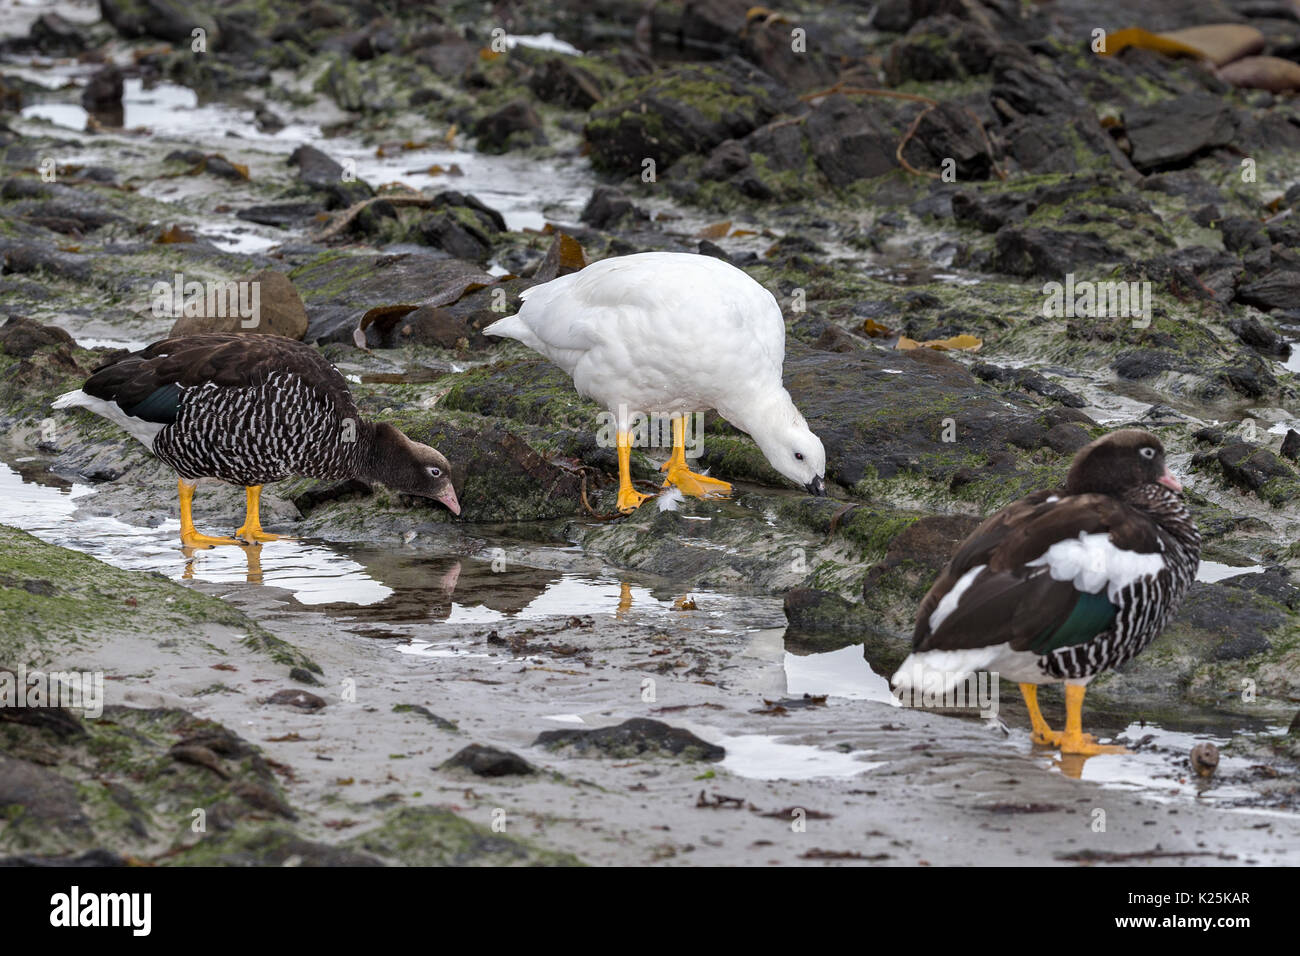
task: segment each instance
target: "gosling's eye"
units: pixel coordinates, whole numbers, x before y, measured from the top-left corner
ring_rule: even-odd
[[[805,456],[800,452],[796,452],[795,455],[796,460],[801,461],[805,461]]]
[[[434,478],[437,478],[441,476],[441,471],[438,467],[434,466],[429,466],[426,470],[429,475]]]
[[[1155,457],[1156,451],[1153,447],[1144,447],[1139,450],[1139,454],[1144,458],[1148,459],[1152,459]]]

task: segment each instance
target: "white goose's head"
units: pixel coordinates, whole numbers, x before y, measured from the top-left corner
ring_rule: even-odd
[[[778,472],[801,486],[812,495],[825,497],[825,477],[826,455],[822,442],[811,430],[783,388],[779,398],[758,409],[752,420],[743,425],[762,451],[769,462]]]

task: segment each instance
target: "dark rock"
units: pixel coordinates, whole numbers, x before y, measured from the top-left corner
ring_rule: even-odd
[[[0,259],[4,265],[0,272],[19,273],[45,273],[58,278],[65,278],[77,282],[87,281],[91,275],[90,257],[75,253],[66,253],[40,243],[20,239],[12,240],[0,237]]]
[[[650,758],[673,756],[686,760],[719,761],[725,757],[725,749],[702,740],[688,731],[654,720],[643,718],[633,718],[619,725],[595,729],[570,729],[543,731],[532,744],[554,750],[571,747],[580,755],[592,754],[620,759]]]
[[[479,150],[490,153],[501,153],[517,147],[545,144],[547,140],[542,130],[541,120],[527,101],[519,98],[482,117],[473,124],[472,131],[477,138],[476,145]]]
[[[790,627],[802,631],[826,631],[838,633],[874,632],[879,626],[875,617],[864,613],[862,605],[855,604],[832,592],[808,588],[795,588],[785,594],[783,604],[784,613]]]
[[[452,732],[458,732],[458,728],[455,722],[446,719],[432,712],[427,708],[421,705],[395,705],[393,709],[394,713],[413,713],[425,718],[442,730]]]
[[[547,60],[533,73],[528,82],[529,88],[541,101],[573,109],[586,110],[601,100],[603,95],[599,82],[591,72],[572,63],[568,57],[556,56]]]
[[[815,164],[833,187],[843,187],[861,179],[881,176],[898,168],[896,152],[899,137],[891,130],[880,125],[870,109],[840,94],[836,94],[823,99],[810,114],[804,125]]]
[[[311,711],[320,710],[326,706],[325,700],[315,694],[299,689],[286,689],[277,692],[267,699],[265,703],[297,708],[302,710]]]
[[[972,374],[985,381],[1004,383],[1010,383],[1058,402],[1068,407],[1077,408],[1085,407],[1087,402],[1083,397],[1051,381],[1039,373],[1027,368],[1003,368],[987,363],[978,363],[971,367]]]
[[[87,827],[88,822],[82,810],[76,785],[56,772],[24,760],[0,754],[0,812],[6,816],[6,836],[11,840],[27,828],[80,831]]]
[[[291,669],[289,675],[290,679],[313,686],[321,686],[321,681],[311,671],[304,667],[299,666]]]
[[[119,127],[123,125],[124,108],[122,103],[124,88],[124,76],[121,68],[110,64],[93,74],[81,94],[81,105],[105,126]]]
[[[1229,328],[1240,341],[1264,354],[1277,356],[1283,358],[1288,357],[1291,352],[1291,345],[1276,331],[1263,325],[1259,320],[1253,317],[1233,318],[1229,323]]]
[[[258,312],[254,318],[245,318],[239,314],[239,310],[222,303],[214,302],[216,314],[208,314],[206,301],[200,315],[183,315],[176,320],[169,334],[174,337],[207,333],[271,334],[300,340],[308,329],[308,315],[302,299],[293,283],[286,274],[272,270],[264,270],[242,280],[255,285],[258,295]],[[255,319],[255,325],[246,325]]]
[[[288,163],[298,167],[300,181],[309,188],[326,193],[330,196],[329,208],[343,208],[373,196],[373,190],[363,181],[348,173],[342,165],[315,147],[305,144],[300,146],[289,156]]]
[[[887,53],[884,65],[886,78],[890,86],[898,86],[908,81],[925,83],[946,80],[958,80],[988,72],[991,68],[999,41],[977,24],[962,21],[953,16],[942,15],[917,22],[904,37],[894,42]]]
[[[968,111],[957,104],[946,102],[926,111],[918,123],[916,135],[908,143],[903,155],[916,167],[934,169],[940,168],[946,159],[954,160],[956,176],[962,181],[988,178],[993,165],[993,160],[986,140]]]
[[[1062,113],[1073,114],[1088,107],[1083,98],[1053,70],[1040,63],[1027,50],[1014,46],[1002,48],[994,57],[992,67],[993,85],[990,97],[994,102],[1001,101],[1019,114],[1055,115]]]
[[[1223,367],[1220,373],[1232,388],[1239,393],[1250,398],[1259,398],[1276,391],[1278,383],[1272,371],[1271,363],[1257,354],[1247,352],[1241,354],[1237,360]]]
[[[35,48],[45,54],[56,56],[68,56],[75,55],[86,49],[86,40],[82,35],[80,26],[69,21],[57,13],[46,13],[41,15],[33,22],[29,32],[29,39]]]
[[[1186,164],[1203,151],[1232,143],[1237,130],[1231,106],[1220,98],[1203,93],[1187,93],[1174,100],[1128,109],[1124,114],[1126,133],[1132,146],[1132,162],[1139,170],[1150,171]]]
[[[50,325],[44,325],[23,316],[11,315],[0,328],[0,350],[8,355],[21,358],[28,358],[39,350],[61,346],[75,346],[75,339],[63,329]]]
[[[449,212],[430,212],[419,221],[418,230],[420,240],[427,245],[440,249],[456,258],[484,262],[490,256],[492,249],[492,240],[481,228],[466,222]]]
[[[817,25],[804,23],[799,24],[806,32],[804,49],[798,51],[793,48],[790,22],[756,16],[746,22],[740,36],[741,53],[768,75],[790,89],[801,93],[826,88],[836,81],[839,66],[826,51],[830,45],[829,39]]]
[[[1221,221],[1218,227],[1222,235],[1225,248],[1238,253],[1253,249],[1269,247],[1269,238],[1260,220],[1243,217],[1230,217]]]
[[[1300,432],[1297,432],[1293,429],[1288,428],[1287,432],[1281,445],[1280,452],[1282,456],[1293,461],[1300,461]]]
[[[487,343],[486,338],[464,318],[456,315],[444,308],[436,306],[421,306],[397,322],[378,344],[383,347],[394,347],[411,343],[429,345],[451,350],[482,346]]]
[[[1257,280],[1244,284],[1238,288],[1236,296],[1237,301],[1265,310],[1293,308],[1300,299],[1300,269],[1275,269]]]
[[[472,744],[459,751],[440,765],[438,770],[465,769],[478,776],[493,777],[536,774],[537,769],[521,757],[511,752],[498,748],[476,744]]]
[[[1182,357],[1174,353],[1156,349],[1132,349],[1120,353],[1112,363],[1112,367],[1120,378],[1130,380],[1141,380],[1169,371],[1192,372],[1196,369]]]
[[[69,868],[126,867],[130,864],[126,859],[105,849],[92,849],[75,856],[53,857],[45,857],[25,855],[0,858],[0,867],[46,867]]]
[[[966,515],[925,516],[910,524],[890,540],[883,559],[868,570],[863,582],[863,612],[874,616],[879,625],[910,633],[914,623],[915,608],[960,544],[981,523],[979,518]],[[872,662],[889,668],[896,667],[906,653],[906,646],[899,646],[896,659]]]
[[[265,204],[247,207],[236,212],[236,216],[243,220],[276,227],[301,229],[318,217],[325,209],[324,204],[308,201],[302,202],[285,202]]]
[[[608,98],[590,115],[585,131],[593,162],[599,169],[622,173],[641,172],[644,159],[653,159],[662,170],[684,155],[707,152],[727,138],[740,138],[774,117],[789,101],[789,94],[756,68],[736,58],[717,63],[681,65],[635,80]]]
[[[1231,483],[1248,491],[1260,492],[1271,480],[1280,479],[1295,482],[1297,474],[1268,449],[1241,441],[1235,441],[1216,451],[1216,456],[1225,477]]]
[[[1110,264],[1122,261],[1124,257],[1097,234],[1090,232],[1057,230],[1046,228],[1007,226],[999,230],[995,238],[994,268],[998,271],[1022,277],[1040,277],[1058,280],[1069,272],[1076,272],[1085,267],[1103,263]]]
[[[600,185],[595,188],[580,216],[581,221],[598,229],[609,229],[628,215],[636,215],[644,218],[645,214],[636,208],[621,190],[611,186]]]
[[[425,255],[394,255],[366,254],[356,256],[328,257],[295,271],[292,280],[306,303],[310,320],[305,340],[320,342],[337,341],[350,343],[363,315],[377,306],[409,305],[407,311],[396,316],[393,322],[422,305],[445,306],[455,302],[471,289],[494,285],[496,279],[472,262]]]

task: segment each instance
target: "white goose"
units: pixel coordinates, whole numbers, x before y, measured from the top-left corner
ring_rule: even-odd
[[[520,311],[485,328],[485,334],[516,339],[543,355],[571,376],[578,392],[604,404],[616,420],[620,480],[618,508],[629,513],[649,497],[633,490],[629,471],[631,419],[638,413],[671,417],[674,444],[665,482],[696,498],[729,494],[731,485],[690,471],[685,457],[685,414],[712,408],[751,436],[776,470],[815,495],[824,495],[825,450],[781,385],[786,326],[775,297],[743,271],[714,257],[685,253],[650,252],[603,260],[524,292]]]

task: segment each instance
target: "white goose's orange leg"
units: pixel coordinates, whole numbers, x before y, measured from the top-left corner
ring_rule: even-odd
[[[182,546],[192,548],[206,548],[218,545],[236,545],[241,543],[231,538],[208,536],[196,531],[192,518],[192,501],[194,493],[194,485],[188,483],[183,479],[178,479],[178,490],[180,502],[181,536]]]
[[[246,486],[246,517],[244,523],[235,533],[237,538],[250,543],[256,543],[279,540],[280,536],[275,534],[262,531],[260,524],[260,499],[261,485]]]
[[[637,492],[632,486],[630,472],[630,434],[626,431],[618,431],[617,436],[617,450],[620,476],[617,503],[618,510],[625,513],[629,513],[636,510],[645,500],[654,496]]]
[[[692,472],[689,468],[685,456],[685,419],[683,415],[672,418],[673,436],[673,449],[671,457],[660,469],[668,473],[663,486],[676,485],[684,494],[694,497],[701,498],[725,496],[731,493],[732,487],[729,483]]]

